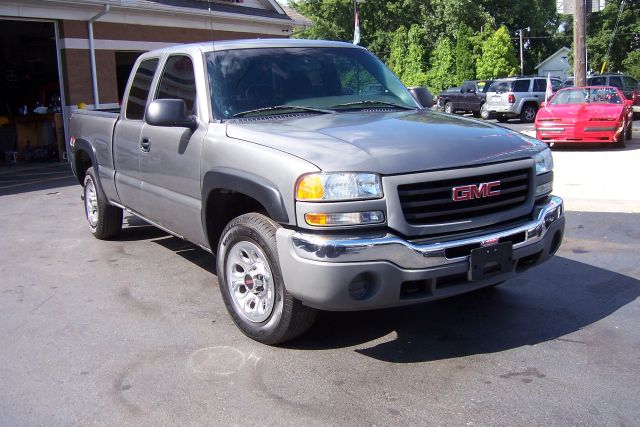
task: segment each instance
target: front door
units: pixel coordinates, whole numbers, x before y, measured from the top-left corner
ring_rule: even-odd
[[[203,123],[194,131],[185,127],[165,127],[153,126],[145,123],[142,128],[141,138],[146,148],[140,155],[140,167],[142,182],[142,215],[169,230],[199,244],[206,244],[201,219],[201,186],[200,163],[202,145],[207,127]],[[155,91],[153,99],[180,99],[184,101],[188,112],[199,116],[199,122],[208,123],[208,119],[202,119],[204,114],[198,107],[196,81],[194,74],[194,63],[191,57],[184,55],[171,55],[166,60]]]

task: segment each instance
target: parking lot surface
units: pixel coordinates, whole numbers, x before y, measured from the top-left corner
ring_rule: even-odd
[[[356,313],[322,313],[310,333],[281,347],[268,347],[249,340],[232,324],[218,292],[214,256],[127,215],[121,237],[101,242],[90,235],[84,220],[79,188],[65,165],[45,165],[0,171],[0,425],[200,425],[205,424],[276,425],[635,425],[640,419],[640,357],[640,262],[640,193],[637,186],[640,158],[640,124],[636,123],[635,139],[624,148],[555,149],[555,193],[566,199],[567,227],[563,245],[554,259],[497,288],[407,308]]]

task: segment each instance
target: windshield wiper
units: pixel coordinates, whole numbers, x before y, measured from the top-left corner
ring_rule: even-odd
[[[353,107],[362,105],[363,106],[369,106],[376,105],[390,107],[398,108],[408,110],[415,110],[416,108],[404,105],[400,105],[395,103],[383,101],[373,100],[364,100],[360,101],[345,103],[334,105],[330,108]]]
[[[298,111],[307,111],[320,113],[327,114],[335,114],[335,111],[317,108],[303,106],[289,105],[278,105],[276,106],[272,106],[249,110],[237,113],[232,116],[232,118],[243,117],[249,114],[255,113],[270,112],[285,111],[289,110]]]

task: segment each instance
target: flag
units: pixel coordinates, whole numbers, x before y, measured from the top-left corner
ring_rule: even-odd
[[[357,0],[354,0],[354,15],[355,19],[354,26],[354,36],[353,43],[354,45],[358,45],[360,41],[360,31],[359,18],[359,14],[357,6]]]
[[[553,95],[553,88],[551,83],[550,74],[549,72],[548,74],[546,84],[545,101],[545,105],[547,104],[549,100]]]

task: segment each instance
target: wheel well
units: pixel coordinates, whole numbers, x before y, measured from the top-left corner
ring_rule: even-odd
[[[523,108],[527,106],[533,106],[536,110],[539,109],[539,105],[536,102],[532,101],[528,101],[523,104]]]
[[[216,252],[218,243],[224,228],[232,219],[243,214],[255,212],[264,214],[268,216],[267,211],[263,205],[253,198],[241,193],[224,189],[216,189],[211,192],[206,201],[206,214],[205,223],[207,236],[212,252]]]
[[[84,150],[78,150],[75,154],[75,168],[78,180],[82,184],[84,183],[84,179],[88,168],[92,166],[91,158],[88,153]]]

